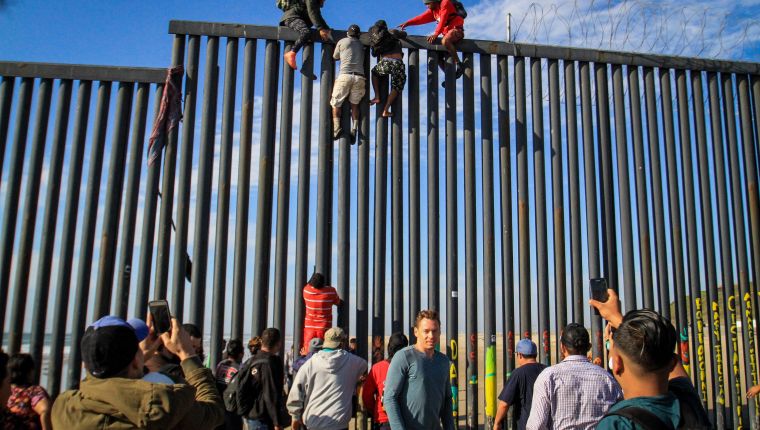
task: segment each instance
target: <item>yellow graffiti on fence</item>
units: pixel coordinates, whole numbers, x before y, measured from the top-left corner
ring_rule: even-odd
[[[758,384],[757,366],[755,354],[755,349],[753,319],[753,313],[752,302],[750,293],[746,293],[743,298],[745,307],[745,319],[744,323],[747,328],[748,336],[748,341],[750,368],[752,386]],[[755,395],[754,400],[756,408],[760,405],[757,397]]]
[[[743,428],[741,408],[743,398],[741,390],[741,384],[738,345],[737,321],[736,310],[736,300],[734,295],[728,296],[727,304],[730,320],[730,330],[731,344],[733,348],[732,357],[732,364],[736,402],[737,416],[736,428],[739,429]]]
[[[697,354],[699,374],[699,380],[704,399],[707,399],[707,382],[705,358],[704,343],[703,330],[704,326],[703,322],[702,305],[702,298],[696,298],[695,305],[697,329],[697,333],[696,335],[698,343]]]
[[[725,405],[725,396],[723,372],[723,361],[721,344],[720,341],[713,346],[715,354],[715,367],[717,375],[717,385],[718,392],[717,401],[719,405]],[[720,329],[720,320],[719,306],[716,300],[712,302],[713,324],[713,334],[715,339],[721,340]]]

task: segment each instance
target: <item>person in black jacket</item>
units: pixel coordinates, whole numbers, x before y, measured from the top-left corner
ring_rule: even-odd
[[[262,346],[256,357],[257,361],[264,357],[268,358],[267,362],[252,367],[251,372],[258,372],[259,385],[258,383],[259,392],[252,394],[256,400],[247,416],[248,430],[267,429],[281,430],[290,424],[290,418],[285,408],[284,385],[284,371],[282,359],[278,355],[282,345],[282,338],[279,330],[275,328],[266,328],[261,335]]]
[[[380,100],[378,95],[379,77],[391,76],[391,91],[388,96],[382,113],[382,117],[391,117],[393,114],[390,109],[397,97],[403,90],[406,80],[405,66],[403,60],[403,53],[400,39],[406,38],[407,32],[393,29],[388,29],[387,24],[384,20],[378,20],[369,30],[370,45],[373,56],[378,58],[377,64],[372,70],[372,82],[374,97],[370,100],[370,104],[378,104]]]
[[[284,54],[285,61],[293,70],[297,70],[296,59],[296,55],[303,45],[310,41],[312,25],[316,27],[323,42],[327,42],[332,41],[332,37],[331,30],[322,16],[321,9],[324,6],[325,0],[289,0],[284,8],[284,12],[280,20],[280,24],[288,27],[300,34],[291,49]]]

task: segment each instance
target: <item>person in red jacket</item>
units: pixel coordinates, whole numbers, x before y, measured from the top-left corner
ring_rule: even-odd
[[[362,386],[362,390],[361,394],[365,409],[371,412],[374,425],[373,430],[390,430],[390,424],[382,402],[385,381],[391,360],[396,352],[407,346],[409,342],[406,336],[401,332],[396,332],[390,336],[388,344],[388,358],[373,365],[370,372]]]
[[[334,287],[326,285],[325,277],[320,273],[315,272],[303,290],[303,295],[305,306],[305,314],[303,338],[303,346],[308,351],[309,343],[315,336],[323,340],[326,331],[332,327],[332,306],[336,306],[340,304],[341,300]]]
[[[438,23],[434,31],[427,39],[428,43],[433,44],[437,39],[439,35],[443,36],[441,43],[447,50],[453,59],[456,66],[456,75],[457,79],[461,77],[464,71],[455,46],[459,42],[464,38],[464,18],[458,14],[455,6],[453,0],[422,0],[429,10],[399,25],[402,30],[408,26],[421,25],[437,21]],[[445,63],[441,60],[439,64],[443,69]]]

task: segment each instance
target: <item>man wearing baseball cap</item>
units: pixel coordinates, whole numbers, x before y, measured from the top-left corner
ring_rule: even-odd
[[[53,428],[70,429],[120,429],[124,428],[199,429],[214,428],[223,423],[224,410],[210,370],[202,367],[189,338],[176,319],[172,319],[172,329],[158,337],[151,335],[148,325],[140,324],[134,320],[126,321],[116,316],[108,316],[98,320],[87,328],[81,342],[82,357],[87,373],[78,390],[70,390],[61,394],[54,404],[52,414]],[[153,354],[161,342],[166,349],[179,357],[188,383],[172,385],[154,383],[142,380],[145,354]]]
[[[366,87],[366,78],[364,74],[364,54],[365,48],[359,39],[361,32],[359,25],[353,24],[347,29],[347,36],[338,41],[334,50],[333,58],[340,61],[340,73],[334,83],[331,101],[333,116],[333,140],[339,139],[343,133],[341,122],[342,106],[345,100],[349,100],[351,111],[350,143],[355,144],[360,113],[359,104],[365,95]]]
[[[529,416],[533,395],[533,386],[539,375],[547,366],[537,362],[537,345],[531,340],[526,338],[519,341],[516,347],[516,360],[518,368],[512,373],[499,396],[498,408],[494,423],[494,430],[505,428],[507,413],[510,407],[514,407],[513,419],[517,421],[517,430],[524,430]]]
[[[601,367],[589,362],[586,355],[591,346],[588,332],[585,327],[577,323],[571,323],[566,326],[561,334],[560,345],[563,361],[544,370],[537,378],[533,390],[533,396],[530,415],[526,425],[526,429],[567,429],[590,430],[595,428],[600,420],[606,413],[622,396],[621,388],[612,376]]]
[[[292,429],[296,430],[305,427],[311,430],[332,430],[347,429],[352,413],[352,398],[358,384],[367,372],[367,363],[359,357],[346,351],[347,335],[341,327],[334,327],[326,331],[322,349],[303,365],[296,375],[287,400],[287,408],[292,418]]]

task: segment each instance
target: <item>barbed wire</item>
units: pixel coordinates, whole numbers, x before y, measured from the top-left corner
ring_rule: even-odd
[[[760,61],[760,50],[751,48],[760,43],[760,22],[754,18],[760,11],[760,5],[749,5],[723,0],[696,0],[686,5],[667,0],[659,2],[640,0],[578,0],[562,3],[522,0],[486,0],[474,6],[467,20],[468,37],[492,38],[502,34],[507,13],[511,13],[513,22],[512,37],[514,41],[526,43],[551,44],[600,49],[654,53],[667,55],[738,59]],[[505,16],[504,20],[494,19],[495,16]]]

